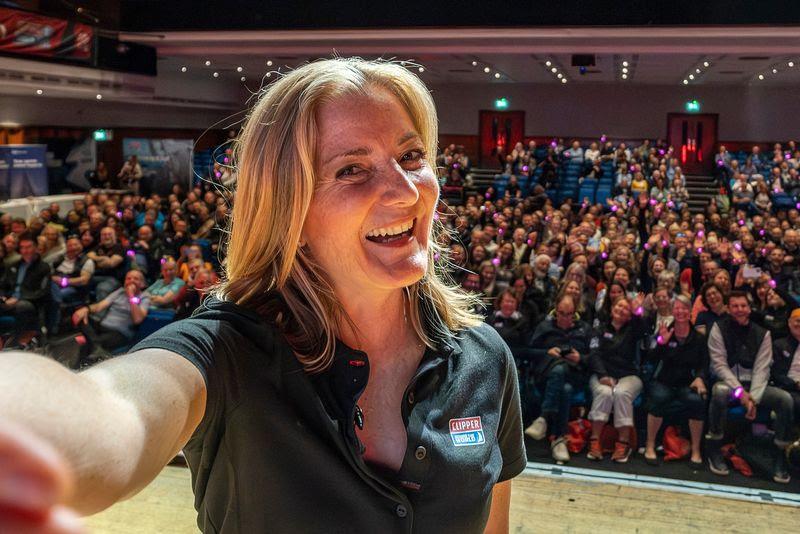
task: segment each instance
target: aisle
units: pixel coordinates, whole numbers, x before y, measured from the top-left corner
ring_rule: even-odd
[[[543,478],[525,473],[515,480],[511,511],[511,532],[548,532],[595,533],[660,532],[669,533],[690,531],[737,533],[754,532],[790,532],[796,530],[797,508],[786,506],[748,502],[664,491],[566,479]],[[152,484],[135,497],[87,519],[90,534],[197,534],[188,469],[181,467],[167,467]]]

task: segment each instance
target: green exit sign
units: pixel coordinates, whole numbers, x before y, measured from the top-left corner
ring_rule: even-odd
[[[691,113],[695,113],[700,111],[700,104],[697,100],[694,100],[686,102],[685,107],[686,111]]]
[[[109,141],[113,139],[113,130],[98,129],[93,132],[93,136],[95,141]]]
[[[494,104],[496,109],[500,110],[504,110],[508,108],[509,104],[508,99],[504,97],[502,98],[496,99]]]

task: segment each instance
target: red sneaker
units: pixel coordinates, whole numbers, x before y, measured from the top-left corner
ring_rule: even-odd
[[[626,463],[631,455],[632,450],[627,442],[617,441],[615,445],[615,449],[612,456],[612,460],[618,463]]]
[[[587,454],[587,458],[594,461],[599,461],[604,459],[602,447],[599,438],[590,438],[589,445],[589,450]]]

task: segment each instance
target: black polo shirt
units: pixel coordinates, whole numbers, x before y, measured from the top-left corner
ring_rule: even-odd
[[[145,339],[133,349],[162,348],[182,355],[198,367],[206,381],[208,394],[205,416],[184,450],[192,475],[199,526],[204,533],[329,532],[482,532],[488,517],[493,486],[520,473],[526,465],[516,372],[510,350],[490,326],[483,324],[438,342],[437,350],[428,349],[406,391],[401,409],[407,432],[406,454],[399,473],[380,472],[363,462],[363,448],[353,426],[362,423],[357,401],[370,376],[367,355],[339,343],[331,369],[318,375],[307,374],[277,331],[252,311],[210,297],[191,319],[175,322]]]

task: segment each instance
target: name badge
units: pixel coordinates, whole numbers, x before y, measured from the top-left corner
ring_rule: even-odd
[[[671,348],[675,348],[677,347],[677,343],[673,341],[672,341],[668,343],[668,346]]]
[[[450,435],[454,445],[458,447],[465,446],[479,445],[485,443],[485,437],[482,425],[481,416],[472,417],[453,419],[449,420],[449,425]]]
[[[770,315],[765,315],[765,320],[772,321],[774,321],[774,316]]]
[[[605,332],[604,334],[604,338],[609,339],[613,339],[614,336],[613,333],[609,332]]]

